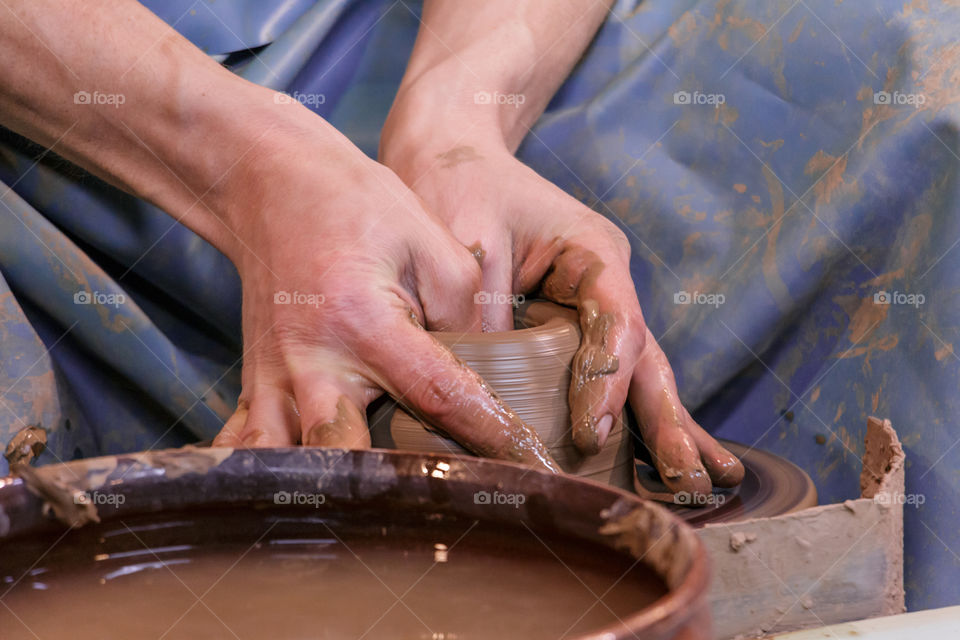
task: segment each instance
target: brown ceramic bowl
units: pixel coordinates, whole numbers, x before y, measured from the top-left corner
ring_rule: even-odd
[[[0,581],[4,592],[22,583],[26,599],[51,587],[43,583],[61,560],[82,568],[132,551],[117,548],[124,528],[145,544],[177,557],[178,549],[200,549],[271,518],[315,530],[329,522],[348,520],[379,532],[400,517],[481,523],[503,531],[526,530],[539,540],[566,540],[611,558],[626,572],[639,560],[666,584],[667,592],[648,605],[619,617],[619,623],[577,633],[579,639],[612,640],[623,638],[706,640],[711,634],[707,597],[708,569],[704,547],[691,528],[660,506],[595,482],[532,471],[518,465],[461,456],[421,454],[379,450],[353,451],[307,448],[240,450],[189,447],[182,449],[90,459],[38,468],[29,489],[21,478],[0,478]],[[64,505],[94,501],[101,521],[71,530],[45,510],[45,502],[61,500]],[[200,513],[216,514],[231,526],[185,529],[175,525]],[[524,495],[523,504],[495,504],[476,498],[483,492]],[[323,494],[323,504],[295,504],[276,496]],[[81,628],[85,621],[62,614],[63,631]],[[8,631],[18,624],[12,619],[0,622]],[[256,544],[272,543],[268,535]],[[125,595],[135,603],[137,592]]]

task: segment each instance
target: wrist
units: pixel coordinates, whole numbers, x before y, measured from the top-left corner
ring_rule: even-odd
[[[258,139],[263,119],[258,115],[269,96],[266,90],[250,85],[235,77],[217,77],[205,87],[184,86],[176,100],[153,113],[145,114],[129,125],[157,162],[144,163],[145,170],[131,181],[129,190],[158,206],[232,258],[234,254],[232,244],[236,213],[229,207],[239,182],[235,178],[237,173],[249,171],[249,159],[258,156],[265,141]],[[232,101],[234,108],[224,109],[224,100]]]
[[[600,26],[610,3],[585,0],[552,0],[516,3],[509,0],[492,0],[467,7],[455,2],[426,3],[420,32],[381,139],[381,161],[394,169],[410,163],[409,156],[420,145],[427,144],[435,149],[454,148],[465,138],[495,144],[513,154]]]
[[[275,221],[266,220],[282,203],[285,192],[284,181],[293,181],[306,172],[321,194],[326,187],[331,197],[344,186],[341,180],[328,177],[371,161],[328,123],[297,102],[278,98],[281,94],[233,77],[229,84],[209,93],[214,100],[199,99],[190,105],[183,116],[190,126],[179,126],[183,134],[165,147],[166,164],[175,168],[184,189],[174,189],[162,196],[169,203],[159,205],[217,247],[240,269],[249,247],[269,241],[263,234]],[[225,99],[233,101],[236,107],[229,110],[222,107]]]
[[[509,83],[479,81],[468,74],[448,73],[441,69],[434,69],[402,84],[382,130],[379,148],[379,160],[394,171],[408,184],[412,184],[426,173],[472,157],[503,153],[512,154],[522,137],[515,134],[518,113],[504,113],[504,109],[517,110],[496,102],[493,96],[509,95],[503,87]]]

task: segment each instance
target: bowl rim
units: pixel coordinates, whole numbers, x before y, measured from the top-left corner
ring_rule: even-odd
[[[172,476],[165,457],[191,453],[211,455],[220,460],[204,472],[215,475],[222,472],[222,463],[231,460],[232,466],[279,456],[310,453],[337,457],[331,468],[350,455],[353,465],[341,475],[348,476],[370,468],[370,462],[389,462],[397,469],[411,469],[428,463],[446,463],[448,469],[473,470],[475,480],[461,475],[442,479],[451,482],[466,482],[477,486],[481,476],[475,470],[480,469],[497,474],[498,484],[523,481],[565,485],[569,488],[580,486],[609,495],[611,505],[624,515],[638,508],[653,509],[659,521],[668,523],[668,530],[677,532],[676,544],[692,545],[687,567],[679,583],[649,605],[601,628],[572,638],[576,640],[618,640],[632,636],[626,629],[665,634],[679,629],[693,620],[706,608],[710,571],[706,547],[693,528],[663,506],[632,493],[589,479],[537,470],[521,464],[466,455],[412,452],[387,449],[337,449],[301,446],[254,449],[234,449],[219,447],[187,447],[93,457],[35,467],[42,474],[55,474],[70,471],[78,482],[69,486],[77,491],[89,491],[104,488],[134,491],[173,482],[182,475]],[[41,513],[45,501],[29,488],[23,478],[13,474],[0,479],[0,547],[6,541],[43,529],[51,519]],[[17,501],[32,514],[33,520],[21,530],[14,532],[9,522],[2,526],[7,517],[6,507]],[[199,491],[191,495],[195,498],[180,506],[170,505],[169,509],[201,508],[224,503]],[[129,469],[118,482],[101,473],[104,468],[117,469],[122,466]],[[608,548],[642,562],[646,553],[638,557],[612,540]],[[323,466],[318,465],[299,472],[325,475]],[[584,538],[575,532],[563,531],[573,540]],[[91,471],[100,469],[95,482],[89,482]],[[263,473],[263,467],[253,466],[249,474]],[[648,562],[647,566],[665,580],[663,574]],[[130,513],[152,513],[141,509]],[[106,514],[104,520],[119,516]],[[151,512],[163,513],[162,507]],[[600,518],[609,521],[603,514]]]

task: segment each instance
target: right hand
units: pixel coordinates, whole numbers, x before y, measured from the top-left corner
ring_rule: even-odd
[[[371,160],[319,118],[298,105],[283,105],[284,130],[262,138],[273,152],[254,151],[228,177],[216,196],[229,232],[225,241],[242,283],[244,358],[239,406],[215,440],[215,445],[251,447],[305,445],[358,448],[371,445],[364,408],[385,390],[415,414],[477,454],[559,471],[539,437],[471,370],[424,330],[480,331],[481,316],[473,297],[481,285],[481,269],[474,258],[390,170]]]
[[[470,79],[429,77],[418,80],[419,85],[401,93],[384,126],[380,152],[384,163],[408,183],[463,245],[477,247],[482,258],[482,288],[505,302],[517,294],[542,297],[578,310],[583,339],[571,366],[570,406],[573,444],[585,455],[598,454],[627,401],[636,415],[641,437],[667,489],[705,496],[717,487],[735,487],[745,477],[743,464],[697,424],[682,404],[670,363],[645,323],[630,270],[630,242],[615,225],[527,167],[514,156],[496,127],[485,126],[482,114],[490,105],[480,105],[472,118],[455,121],[467,111],[455,110],[444,125],[444,114],[425,112],[424,105],[446,105],[441,98],[450,86],[461,86]],[[512,329],[513,309],[508,302],[484,305],[484,326],[495,332]]]

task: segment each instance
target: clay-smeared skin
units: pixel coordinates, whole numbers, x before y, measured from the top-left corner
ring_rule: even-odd
[[[332,420],[323,422],[314,426],[307,431],[303,444],[309,446],[324,446],[342,448],[368,448],[370,444],[370,436],[365,417],[346,396],[342,396],[337,400],[336,415]]]
[[[617,372],[619,368],[619,358],[608,351],[607,336],[615,319],[611,313],[601,314],[595,300],[586,300],[581,306],[581,346],[574,358],[569,398],[574,443],[580,451],[590,454],[598,453],[601,447],[597,427],[598,418],[592,412],[591,399],[602,394],[603,384],[601,377]]]
[[[645,376],[635,376],[631,384],[630,401],[638,420],[641,436],[664,483],[670,490],[704,494],[710,493],[712,484],[721,487],[734,487],[743,480],[744,470],[742,463],[705,432],[676,400],[677,394],[672,372],[661,350],[646,352],[641,359],[647,358],[651,360],[650,366],[644,368]]]
[[[585,456],[573,445],[568,398],[571,385],[573,359],[582,344],[577,311],[545,300],[522,304],[516,313],[516,331],[485,333],[436,332],[432,334],[486,382],[538,435],[563,471],[626,489],[633,486],[632,473],[633,447],[622,418],[616,421],[598,455]],[[449,453],[459,449],[434,428],[403,410],[394,411],[389,426],[389,437],[382,429],[381,415],[376,418],[381,426],[373,440],[375,445],[428,452]]]
[[[560,473],[561,469],[555,462],[538,434],[504,403],[496,392],[477,374],[451,352],[448,357],[457,363],[458,375],[449,381],[449,389],[454,389],[461,385],[466,386],[477,385],[483,391],[474,398],[480,401],[473,404],[471,412],[474,428],[465,433],[452,433],[436,425],[434,420],[415,407],[408,406],[401,397],[400,404],[422,422],[431,426],[455,439],[461,446],[478,455],[521,463],[550,472]],[[451,402],[455,402],[445,391],[438,394],[438,401],[446,398]]]
[[[620,360],[611,350],[609,336],[615,328],[616,318],[611,312],[601,313],[596,300],[582,297],[584,291],[590,291],[606,266],[594,252],[574,246],[559,251],[541,287],[542,294],[549,299],[579,309],[582,338],[581,346],[573,361],[571,386],[569,396],[574,443],[581,452],[592,455],[600,451],[602,444],[598,428],[599,417],[594,406],[605,399],[605,384],[602,377],[617,372]],[[565,246],[561,238],[556,238],[550,243],[555,247]]]
[[[482,159],[482,156],[478,155],[473,147],[467,146],[457,146],[447,151],[436,156],[441,163],[441,167],[446,168],[454,167],[463,163],[470,162],[476,160]]]
[[[486,254],[479,242],[472,245],[467,248],[477,261],[478,265],[483,266],[484,259]]]
[[[371,443],[364,416],[367,405],[385,391],[472,451],[553,471],[559,470],[536,435],[470,371],[424,330],[480,331],[482,316],[474,297],[481,289],[481,270],[477,260],[390,170],[373,162],[343,139],[327,154],[306,153],[326,124],[307,110],[296,106],[272,116],[294,131],[299,142],[292,144],[278,132],[284,153],[253,153],[225,179],[245,215],[236,217],[232,231],[251,252],[234,247],[230,257],[236,262],[243,289],[243,357],[242,390],[237,409],[214,442],[218,447],[269,447],[302,444],[343,448],[366,447]],[[268,165],[276,179],[264,180],[258,171]],[[262,143],[274,149],[274,136],[265,136]],[[320,180],[322,175],[339,175],[339,180]]]
[[[738,466],[698,433],[682,405],[662,350],[647,330],[630,273],[631,243],[613,223],[540,176],[515,157],[515,152],[601,24],[610,3],[589,0],[461,3],[430,0],[424,3],[423,24],[396,99],[382,130],[379,157],[406,182],[464,246],[483,248],[482,290],[493,295],[481,306],[484,331],[513,330],[513,294],[536,295],[579,309],[584,341],[575,361],[570,399],[576,447],[587,453],[600,449],[629,397],[638,413],[655,422],[644,427],[658,434],[653,457],[662,453],[682,466],[661,463],[661,469],[678,469],[677,477],[705,477],[704,467],[722,483],[737,475]],[[515,100],[476,100],[477,92],[495,92]],[[662,411],[658,389],[666,389],[670,411]],[[457,42],[455,53],[437,33]],[[692,480],[681,484],[701,486],[705,483]]]
[[[630,243],[612,223],[580,204],[517,161],[509,152],[486,146],[480,156],[455,166],[431,167],[437,154],[430,155],[426,164],[407,159],[393,167],[414,187],[430,209],[445,221],[464,246],[483,248],[481,289],[503,297],[515,293],[542,297],[576,309],[583,339],[572,365],[572,382],[569,392],[574,445],[583,453],[593,454],[602,449],[615,417],[629,400],[655,464],[670,490],[709,493],[712,485],[733,486],[743,478],[743,466],[695,423],[681,403],[667,358],[645,325],[629,270]],[[513,328],[513,309],[508,303],[480,304],[484,331],[507,331]]]

